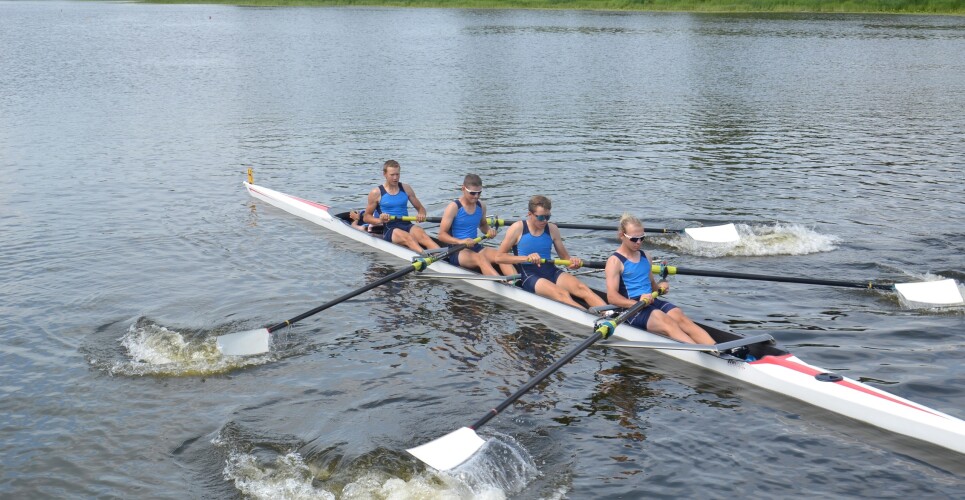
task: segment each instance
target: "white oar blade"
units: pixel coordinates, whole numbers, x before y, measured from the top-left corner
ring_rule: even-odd
[[[741,240],[734,224],[730,223],[724,225],[694,228],[688,228],[684,229],[685,234],[696,241],[711,243],[735,243]]]
[[[955,305],[965,303],[959,287],[954,279],[946,279],[944,280],[909,283],[898,283],[894,285],[896,291],[904,297],[907,301],[925,304],[942,305]]]
[[[447,471],[459,465],[469,459],[486,442],[475,433],[475,431],[466,426],[423,445],[406,450],[428,465],[440,471]]]
[[[234,333],[217,337],[217,346],[223,355],[244,356],[259,354],[269,352],[270,336],[269,330],[265,328],[260,329],[252,330]]]

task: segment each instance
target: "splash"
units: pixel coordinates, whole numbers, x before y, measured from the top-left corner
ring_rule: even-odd
[[[699,242],[685,237],[668,238],[666,244],[680,252],[692,255],[706,257],[741,256],[801,255],[835,250],[839,237],[821,234],[810,228],[796,224],[786,224],[778,223],[770,226],[764,226],[741,224],[736,225],[740,238],[739,242],[731,244],[711,244]]]
[[[298,453],[292,452],[276,458],[272,464],[262,464],[253,454],[233,452],[229,454],[224,471],[224,479],[234,482],[235,487],[245,496],[254,498],[319,499],[336,499],[334,493],[313,487],[313,472],[304,462]]]
[[[246,358],[223,356],[217,348],[215,337],[205,335],[195,339],[190,338],[188,334],[172,330],[143,318],[130,326],[128,332],[119,339],[123,352],[117,354],[120,359],[104,362],[99,362],[92,360],[92,364],[101,365],[112,375],[137,376],[190,376],[219,374],[243,367],[263,364],[268,362],[273,358],[270,354]]]
[[[242,495],[253,498],[276,499],[396,499],[411,498],[447,500],[478,499],[500,500],[507,497],[498,487],[473,487],[456,477],[424,471],[405,479],[380,470],[360,470],[352,480],[343,486],[326,482],[327,471],[314,470],[297,451],[292,451],[269,460],[260,459],[253,453],[233,450],[229,453],[223,473],[225,480],[232,482]]]
[[[232,482],[243,496],[255,498],[316,499],[403,499],[410,498],[452,500],[472,499],[501,500],[522,490],[538,473],[534,462],[520,445],[507,436],[492,440],[472,459],[449,474],[427,469],[413,474],[410,467],[404,467],[396,474],[370,463],[364,456],[339,467],[339,471],[329,470],[327,466],[309,463],[293,449],[272,451],[259,446],[246,446],[233,440],[226,431],[211,442],[227,450],[223,479]],[[398,461],[411,464],[411,457],[406,455]]]
[[[535,462],[523,446],[510,436],[498,434],[491,438],[468,460],[452,470],[451,474],[466,484],[472,486],[477,494],[497,484],[500,490],[515,493],[519,492],[529,483],[539,475]]]

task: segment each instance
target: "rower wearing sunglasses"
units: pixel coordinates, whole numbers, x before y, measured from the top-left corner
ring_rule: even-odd
[[[521,276],[521,287],[530,292],[583,309],[584,306],[574,299],[580,299],[590,307],[606,305],[604,301],[576,277],[563,271],[550,263],[541,263],[544,259],[548,260],[552,259],[551,251],[555,248],[558,258],[571,261],[569,269],[576,269],[582,266],[582,259],[570,256],[564,245],[558,227],[550,221],[552,204],[550,199],[544,196],[536,195],[529,200],[527,218],[516,222],[510,226],[499,248],[496,262],[502,264],[516,264]]]
[[[669,283],[665,281],[656,282],[652,272],[650,257],[640,249],[644,238],[644,226],[637,217],[625,213],[621,218],[618,233],[622,245],[607,259],[605,268],[607,299],[610,304],[624,308],[631,307],[641,300],[650,304],[626,322],[630,325],[686,343],[697,344],[715,344],[706,331],[686,316],[681,309],[669,302],[652,297],[652,292],[659,289],[662,295],[669,291]]]
[[[493,265],[497,253],[494,248],[485,248],[474,240],[480,231],[490,238],[496,237],[496,229],[488,224],[486,217],[486,206],[480,199],[483,190],[481,177],[475,174],[467,174],[460,189],[460,197],[449,204],[446,208],[441,219],[438,235],[440,241],[450,246],[466,244],[467,248],[447,257],[450,263],[464,268],[477,269],[484,275],[499,275]],[[507,274],[513,273],[510,265],[510,270]]]

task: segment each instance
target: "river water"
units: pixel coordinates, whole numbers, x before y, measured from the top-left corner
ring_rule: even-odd
[[[737,247],[705,247],[676,236],[650,238],[645,245],[654,255],[682,267],[855,281],[965,279],[965,19],[959,17],[670,14],[354,8],[250,8],[78,2],[0,2],[0,456],[0,497],[300,498],[555,498],[881,496],[960,497],[965,481],[962,455],[892,435],[775,394],[750,388],[652,352],[587,351],[480,430],[492,445],[453,475],[435,474],[404,451],[474,421],[590,333],[449,281],[409,279],[381,287],[279,333],[270,354],[243,359],[223,359],[212,345],[214,336],[282,321],[386,274],[402,264],[248,197],[241,185],[245,168],[254,166],[257,183],[298,196],[352,206],[381,181],[380,165],[393,157],[432,214],[439,214],[467,171],[482,175],[490,214],[518,218],[532,193],[554,198],[554,221],[604,223],[629,210],[656,227],[735,222],[743,238]],[[917,309],[888,292],[678,276],[670,298],[700,321],[750,334],[769,333],[803,359],[959,417],[965,417],[965,309]],[[565,231],[572,254],[604,259],[616,245],[607,232]]]

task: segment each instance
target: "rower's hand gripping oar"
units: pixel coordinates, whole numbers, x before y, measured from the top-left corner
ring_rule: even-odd
[[[707,243],[736,243],[741,239],[733,222],[721,225],[680,229],[658,228],[645,228],[643,232],[669,234],[678,234],[687,236],[696,241]],[[572,223],[555,223],[560,229],[578,229],[611,231],[616,229],[616,225],[599,225]],[[517,221],[488,217],[488,221],[491,226],[501,227],[510,225]],[[392,216],[389,220],[400,220],[410,222],[417,222],[417,218],[413,216]],[[424,222],[439,223],[443,220],[438,217],[427,217]]]
[[[411,264],[375,281],[304,313],[270,327],[228,334],[217,337],[217,346],[223,355],[245,356],[263,353],[269,350],[270,333],[286,327],[363,293],[415,271],[422,271],[433,263],[447,258],[448,256],[467,248],[467,244],[458,244],[437,255],[415,257]],[[486,236],[481,236],[475,239],[475,243],[482,241]]]
[[[486,442],[474,432],[534,387],[599,340],[609,338],[620,323],[625,322],[650,304],[660,294],[654,291],[650,300],[640,301],[616,317],[599,321],[593,334],[572,350],[534,377],[521,388],[469,427],[464,427],[423,445],[406,450],[430,466],[441,471],[449,470],[468,460]]]
[[[909,302],[926,305],[937,306],[959,305],[965,303],[963,297],[956,281],[952,279],[907,283],[883,283],[872,281],[853,282],[845,281],[812,279],[806,278],[762,275],[719,271],[680,268],[675,266],[653,265],[653,272],[660,272],[661,268],[674,275],[689,275],[750,280],[796,283],[831,286],[895,291]],[[584,261],[583,267],[598,269],[605,268],[605,261]]]

